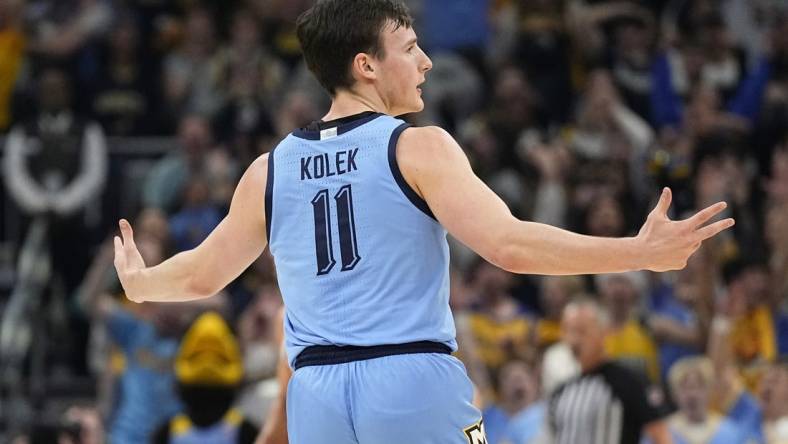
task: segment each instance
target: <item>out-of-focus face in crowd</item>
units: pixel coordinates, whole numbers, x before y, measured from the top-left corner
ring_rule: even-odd
[[[499,372],[498,383],[498,391],[501,402],[510,405],[515,405],[519,407],[525,407],[539,398],[539,388],[536,373],[524,362],[517,360],[513,360],[504,365]]]
[[[242,10],[235,14],[233,18],[233,23],[231,29],[231,39],[233,47],[240,49],[246,49],[253,48],[259,45],[260,41],[260,27],[258,22],[252,14],[248,11]]]
[[[541,294],[540,292],[542,308],[544,314],[547,319],[560,319],[561,314],[572,296],[582,290],[580,281],[570,277],[548,276],[542,279]]]
[[[534,104],[534,95],[524,73],[519,69],[513,67],[509,67],[500,71],[496,80],[494,95],[495,108],[506,121],[510,124],[524,124],[532,121],[532,108]]]
[[[208,123],[204,118],[195,116],[190,116],[183,119],[179,126],[178,137],[181,149],[188,159],[190,164],[194,165],[199,164],[203,161],[203,157],[207,152],[211,146],[212,140],[212,134]]]
[[[625,228],[625,218],[619,201],[612,196],[608,195],[602,195],[589,207],[586,221],[589,235],[608,237],[620,236],[624,234]]]
[[[623,322],[630,317],[638,300],[638,290],[633,279],[635,279],[637,275],[626,273],[628,274],[613,274],[601,276],[598,280],[598,289],[600,296],[600,300],[610,314],[613,321],[617,323]]]
[[[705,421],[708,411],[710,388],[710,381],[707,374],[698,366],[693,366],[678,376],[671,380],[673,395],[679,410],[690,422],[697,423]]]
[[[788,416],[788,364],[784,363],[771,365],[762,378],[759,385],[759,389],[757,394],[765,415],[767,419],[772,419]]]
[[[212,49],[215,43],[215,30],[213,18],[208,10],[200,8],[195,8],[189,12],[186,23],[186,40],[189,44],[206,51]]]
[[[562,329],[563,339],[569,346],[572,352],[584,371],[590,370],[601,362],[605,356],[605,338],[608,328],[608,320],[606,315],[600,307],[595,306],[591,303],[572,303],[565,308],[562,320]]]

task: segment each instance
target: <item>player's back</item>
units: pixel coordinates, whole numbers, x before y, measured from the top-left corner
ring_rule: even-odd
[[[288,136],[272,152],[269,158],[266,210],[269,245],[275,261],[279,283],[286,305],[285,331],[288,355],[291,362],[302,349],[314,345],[348,345],[365,346],[432,341],[456,348],[454,326],[448,304],[449,290],[449,254],[445,230],[435,219],[426,204],[403,179],[396,162],[396,142],[407,124],[390,116],[374,113],[364,113],[331,122],[315,123]]]

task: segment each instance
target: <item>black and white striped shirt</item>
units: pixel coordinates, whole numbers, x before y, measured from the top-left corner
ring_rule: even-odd
[[[550,400],[548,416],[554,444],[637,444],[640,440],[642,428],[647,424],[662,417],[660,411],[647,401],[646,384],[641,378],[630,370],[616,363],[608,362],[571,380],[555,391]]]

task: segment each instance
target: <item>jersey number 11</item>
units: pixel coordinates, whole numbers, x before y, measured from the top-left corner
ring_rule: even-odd
[[[334,258],[332,236],[331,213],[329,205],[329,194],[328,189],[321,189],[311,201],[313,207],[314,215],[317,267],[317,275],[324,275],[329,273],[336,263]],[[339,226],[340,251],[342,263],[341,271],[352,270],[360,260],[357,247],[351,184],[347,184],[341,187],[334,197],[337,207],[337,214]]]

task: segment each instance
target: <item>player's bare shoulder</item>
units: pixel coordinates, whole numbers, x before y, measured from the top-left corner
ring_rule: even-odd
[[[231,214],[235,211],[242,213],[249,216],[264,218],[264,200],[261,195],[266,189],[269,164],[269,153],[265,153],[253,161],[244,173],[239,182],[236,188],[230,210]]]
[[[243,186],[247,186],[253,189],[256,189],[258,193],[265,188],[267,181],[270,153],[264,153],[256,158],[249,166],[241,178],[238,185],[239,189]]]
[[[423,127],[410,127],[403,131],[398,142],[396,156],[399,167],[406,181],[421,195],[418,185],[424,182],[427,176],[440,174],[441,169],[453,169],[460,165],[464,168],[470,166],[467,157],[453,137],[445,130],[437,126],[425,126]]]
[[[433,156],[441,156],[447,150],[455,149],[459,147],[453,137],[445,130],[437,126],[425,126],[423,127],[410,127],[405,130],[400,137],[397,149],[407,156],[414,155],[420,155],[426,158]],[[411,153],[411,151],[417,151],[417,153]]]
[[[271,154],[269,151],[269,153],[265,153],[257,157],[250,165],[246,173],[253,175],[255,180],[264,183],[266,183],[269,164],[269,158]]]

